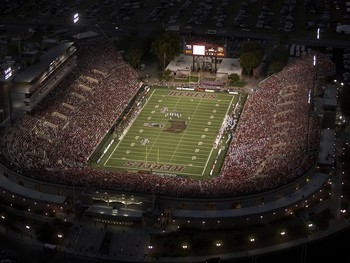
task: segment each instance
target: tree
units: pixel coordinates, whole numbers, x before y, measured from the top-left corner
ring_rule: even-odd
[[[240,78],[238,74],[234,73],[229,75],[229,79],[235,84]]]
[[[275,61],[271,62],[270,66],[269,66],[267,75],[271,75],[277,73],[283,69],[285,65],[286,64],[281,61]]]
[[[165,70],[165,65],[170,61],[174,59],[176,55],[178,55],[180,51],[180,40],[179,36],[176,32],[170,31],[164,31],[152,42],[151,47],[151,53],[153,53],[157,58],[160,64]]]
[[[240,54],[240,64],[244,71],[249,75],[250,75],[254,67],[255,67],[260,63],[262,58],[263,52],[262,46],[258,42],[254,41],[248,41],[242,46]]]
[[[285,45],[275,46],[271,53],[270,60],[270,64],[267,73],[267,75],[271,75],[278,72],[282,70],[287,63],[289,58],[289,54],[288,50]]]
[[[247,75],[251,75],[253,68],[257,66],[261,60],[254,52],[245,52],[247,53],[242,53],[240,57],[240,66],[247,71]]]
[[[285,65],[287,64],[289,57],[289,53],[288,48],[285,47],[287,46],[282,45],[274,47],[271,53],[270,59],[272,62],[275,61],[280,61]]]
[[[240,54],[241,54],[249,52],[255,52],[257,55],[262,57],[263,51],[263,49],[260,43],[256,41],[248,41],[244,43],[245,44],[241,47]]]
[[[142,50],[140,46],[134,46],[132,47],[126,51],[125,55],[125,59],[133,68],[137,69],[139,68],[139,64],[141,59],[143,55],[143,54]]]
[[[168,69],[169,70],[164,70],[163,75],[167,77],[171,75],[172,73],[172,71]]]

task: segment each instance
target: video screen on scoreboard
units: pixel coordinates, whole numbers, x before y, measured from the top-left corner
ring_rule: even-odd
[[[201,45],[193,45],[193,55],[205,55],[205,46]]]

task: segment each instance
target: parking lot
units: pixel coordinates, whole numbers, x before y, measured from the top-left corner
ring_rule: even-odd
[[[74,13],[79,13],[81,20],[89,20],[95,22],[112,24],[118,26],[160,26],[165,27],[178,26],[180,30],[202,30],[206,32],[219,33],[226,30],[272,32],[276,31],[304,34],[311,30],[321,29],[326,32],[335,32],[336,23],[346,23],[350,18],[343,0],[325,1],[305,0],[301,1],[291,0],[277,1],[267,0],[263,1],[251,0],[230,1],[224,0],[215,1],[211,0],[169,0],[153,1],[109,0],[99,1],[87,0],[63,1],[59,0],[47,2],[42,0],[36,1],[25,1],[16,0],[0,3],[0,12],[3,19],[14,18],[21,20],[30,18],[32,22],[41,22],[48,18],[54,23],[55,19],[72,23]]]
[[[49,36],[61,30],[69,30],[69,35],[86,30],[91,30],[114,39],[122,39],[128,35],[137,33],[143,37],[147,37],[158,28],[162,28],[179,31],[187,40],[194,36],[199,41],[199,35],[205,36],[209,39],[214,38],[227,46],[227,56],[235,58],[239,56],[240,47],[244,41],[250,38],[265,39],[267,43],[261,43],[266,46],[274,45],[276,41],[276,36],[286,34],[291,42],[302,42],[292,40],[292,38],[308,38],[308,45],[316,45],[316,32],[319,27],[320,41],[331,41],[335,44],[336,39],[346,40],[346,36],[337,33],[335,29],[338,23],[349,23],[350,17],[346,7],[346,2],[337,0],[327,1],[304,0],[300,1],[292,0],[277,1],[267,0],[263,1],[251,0],[230,1],[226,0],[215,1],[211,0],[169,0],[152,1],[110,0],[98,1],[88,0],[84,1],[80,0],[63,1],[59,0],[47,2],[42,0],[36,1],[25,1],[15,0],[0,3],[0,25],[5,26],[0,28],[0,53],[4,54],[6,50],[6,44],[12,40],[36,30],[43,32]],[[343,81],[349,84],[350,72],[350,61],[349,54],[346,50],[343,57],[344,69],[342,76]],[[80,15],[78,23],[73,23],[73,16],[76,12]],[[148,62],[146,72],[140,72],[151,76],[157,76],[154,72],[147,73],[149,66]],[[224,40],[221,36],[227,36]],[[273,42],[271,36],[275,36]]]

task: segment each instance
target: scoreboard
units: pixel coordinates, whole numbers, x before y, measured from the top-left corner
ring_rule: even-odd
[[[226,50],[224,46],[217,45],[213,44],[185,44],[184,50],[184,54],[187,55],[198,56],[202,56],[215,57],[222,58],[226,57]]]

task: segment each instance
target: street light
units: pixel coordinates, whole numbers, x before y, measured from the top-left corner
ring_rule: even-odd
[[[219,241],[215,243],[216,247],[221,247],[222,245],[223,244]]]

